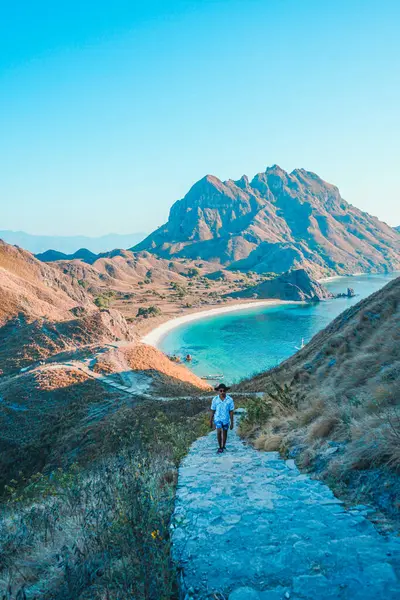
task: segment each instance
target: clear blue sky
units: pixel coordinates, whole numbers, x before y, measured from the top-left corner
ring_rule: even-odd
[[[98,235],[108,232],[149,231],[166,221],[170,205],[185,194],[192,184],[209,172],[225,179],[254,174],[275,162],[287,170],[302,166],[337,184],[346,200],[392,224],[400,224],[399,170],[400,154],[400,42],[398,31],[400,4],[397,0],[75,0],[65,2],[24,0],[3,4],[0,25],[0,196],[2,205],[0,229],[20,229],[39,234],[79,234]]]

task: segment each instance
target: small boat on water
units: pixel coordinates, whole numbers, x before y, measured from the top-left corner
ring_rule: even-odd
[[[299,346],[295,346],[296,349],[299,350],[303,349],[305,345],[304,342],[304,338],[302,338],[301,345]]]
[[[218,374],[214,375],[211,375],[203,376],[202,379],[207,380],[219,380],[224,378],[223,374]]]

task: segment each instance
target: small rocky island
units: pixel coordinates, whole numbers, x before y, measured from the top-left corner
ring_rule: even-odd
[[[353,288],[348,287],[347,290],[348,291],[343,293],[339,293],[334,297],[339,298],[351,298],[356,296],[355,292]]]

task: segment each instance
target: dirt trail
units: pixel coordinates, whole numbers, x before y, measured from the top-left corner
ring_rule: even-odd
[[[118,342],[116,343],[107,345],[107,348],[103,348],[91,356],[84,359],[69,360],[64,362],[52,363],[46,363],[46,369],[63,369],[67,367],[76,368],[90,377],[121,392],[131,395],[145,397],[161,401],[168,401],[172,399],[190,400],[194,395],[166,397],[150,393],[152,378],[143,372],[139,371],[130,370],[107,375],[94,371],[92,367],[96,364],[97,356],[101,355],[106,349],[115,348],[128,347],[132,342]],[[235,396],[260,396],[264,392],[236,392]],[[204,399],[211,398],[216,392],[211,392],[197,396]],[[119,376],[122,382],[117,382],[113,376]]]

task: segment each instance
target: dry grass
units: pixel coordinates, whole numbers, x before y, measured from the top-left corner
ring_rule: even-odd
[[[186,391],[189,393],[196,393],[200,390],[209,391],[212,389],[208,383],[198,377],[183,365],[178,364],[173,362],[160,351],[154,347],[143,344],[137,344],[123,350],[125,356],[130,369],[137,371],[152,372],[154,377],[155,390],[163,395],[167,396],[179,394],[184,394],[183,384],[186,384]]]
[[[332,434],[337,426],[340,425],[340,420],[337,415],[328,414],[320,417],[310,424],[307,433],[307,439],[310,441],[326,438]]]
[[[36,370],[32,374],[35,380],[35,385],[38,390],[47,391],[52,391],[70,387],[71,386],[82,384],[88,380],[88,376],[84,373],[73,368],[54,368],[50,367]]]
[[[319,399],[315,400],[310,400],[310,405],[299,412],[297,416],[297,421],[300,426],[306,426],[314,421],[323,414],[325,410],[325,406],[323,401]]]
[[[205,381],[198,377],[185,366],[174,362],[157,349],[143,344],[133,344],[127,347],[111,350],[98,356],[94,369],[97,373],[112,374],[123,374],[133,371],[145,374],[151,382],[151,393],[160,397],[191,396],[213,390],[211,386]]]
[[[346,311],[323,331],[316,335],[306,347],[279,367],[238,385],[237,390],[264,389],[266,393],[242,424],[241,434],[253,440],[257,448],[276,447],[285,452],[294,447],[300,465],[328,481],[338,492],[351,500],[380,503],[379,488],[367,482],[375,478],[392,478],[388,494],[392,500],[386,500],[383,509],[391,518],[400,519],[400,513],[395,497],[400,491],[400,279],[396,279],[374,295]],[[357,477],[363,477],[363,485],[356,485]]]
[[[42,600],[129,600],[134,597],[140,600],[167,600],[177,597],[176,575],[170,554],[169,523],[172,512],[178,465],[194,439],[208,431],[207,400],[190,400],[165,403],[147,402],[136,406],[120,405],[116,411],[108,413],[105,418],[90,423],[69,420],[61,430],[56,424],[48,432],[59,451],[47,456],[46,465],[37,473],[29,462],[20,462],[21,473],[7,483],[6,502],[0,505],[0,598],[4,593],[8,599],[34,597],[39,589]],[[46,435],[41,437],[42,453],[47,445]]]
[[[17,476],[19,471],[33,472],[42,469],[50,462],[58,464],[69,459],[62,454],[68,452],[66,438],[70,437],[69,449],[75,448],[74,454],[81,453],[87,442],[90,424],[96,422],[95,418],[100,419],[132,399],[114,391],[73,368],[57,369],[43,368],[38,371],[29,372],[0,382],[0,396],[2,400],[0,408],[0,491],[5,482]]]
[[[40,317],[31,323],[26,322],[22,317],[11,320],[4,326],[0,328],[0,368],[4,374],[14,373],[22,368],[34,366],[39,361],[57,357],[64,352],[77,353],[119,340],[132,340],[132,334],[125,320],[115,311],[100,311],[96,309],[92,311],[81,311],[81,316],[61,321],[50,321]]]
[[[282,444],[283,438],[284,437],[282,434],[264,433],[258,436],[254,441],[254,445],[258,450],[271,451],[279,451]]]

